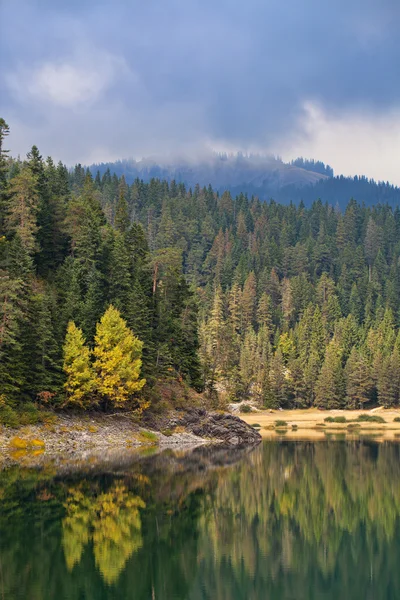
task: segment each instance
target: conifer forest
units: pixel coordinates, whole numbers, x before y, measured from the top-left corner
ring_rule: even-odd
[[[137,178],[130,186],[108,169],[100,176],[79,165],[72,169],[43,156],[35,145],[24,158],[11,157],[7,151],[8,124],[0,119],[0,405],[3,412],[40,402],[55,407],[100,408],[130,406],[140,411],[151,407],[150,389],[172,379],[205,394],[216,405],[250,398],[261,406],[273,408],[357,408],[376,405],[391,407],[400,404],[400,208],[387,205],[365,206],[360,198],[346,198],[346,208],[339,209],[318,198],[307,208],[303,203],[285,205],[240,194],[233,198],[230,192],[217,193],[210,186],[187,188],[183,185],[154,178],[147,184]]]

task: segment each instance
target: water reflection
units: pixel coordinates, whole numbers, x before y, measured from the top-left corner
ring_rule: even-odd
[[[400,527],[400,466],[399,445],[365,442],[267,442],[250,452],[202,448],[188,454],[167,452],[150,457],[96,469],[91,474],[67,471],[10,469],[0,473],[0,597],[7,599],[54,600],[106,599],[205,600],[311,599],[316,598],[386,599],[400,598]]]
[[[145,508],[145,504],[141,498],[130,493],[125,486],[116,482],[110,489],[100,494],[97,485],[94,489],[83,484],[70,488],[65,504],[66,514],[62,521],[62,543],[64,550],[66,562],[69,571],[73,570],[74,565],[80,562],[85,547],[91,540],[96,565],[107,584],[115,583],[129,558],[142,546],[141,521],[139,509]]]

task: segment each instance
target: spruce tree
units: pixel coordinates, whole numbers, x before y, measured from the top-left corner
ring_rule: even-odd
[[[20,331],[24,315],[24,306],[21,300],[21,294],[23,283],[21,279],[12,279],[6,271],[0,269],[0,383],[1,393],[9,397],[18,397],[18,393],[21,389],[23,368],[22,358],[19,351],[21,339]]]
[[[270,408],[282,407],[288,404],[290,400],[289,385],[289,381],[287,377],[287,373],[282,354],[279,349],[274,355],[270,363],[269,380],[271,391],[271,395],[270,402],[268,406]]]
[[[37,179],[27,167],[24,167],[17,176],[11,180],[9,188],[9,198],[6,216],[6,229],[10,235],[18,234],[22,244],[26,250],[31,256],[38,249],[37,238],[38,226],[37,221],[38,203],[39,199],[38,190],[38,183]]]
[[[243,290],[242,298],[241,301],[242,307],[243,329],[245,330],[251,325],[255,323],[257,297],[256,296],[256,280],[255,275],[253,271],[251,271],[246,279]]]
[[[5,209],[7,197],[7,189],[8,185],[7,176],[8,170],[7,159],[7,155],[8,151],[4,147],[5,138],[9,135],[9,126],[3,118],[0,118],[0,232],[4,232],[4,227]]]
[[[323,364],[316,384],[315,393],[315,406],[331,409],[336,409],[344,407],[345,389],[345,382],[342,365],[342,353],[336,341],[332,339],[326,350],[325,360]]]
[[[371,398],[374,384],[371,372],[371,366],[366,356],[354,346],[347,362],[345,371],[346,379],[346,400],[348,408],[362,408]]]
[[[121,181],[119,188],[119,194],[118,201],[116,206],[114,223],[116,230],[125,235],[128,232],[130,224],[130,220],[128,203],[126,199],[126,186],[124,181]]]

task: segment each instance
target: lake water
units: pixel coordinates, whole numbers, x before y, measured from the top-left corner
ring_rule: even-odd
[[[66,464],[56,468],[50,464],[38,469],[14,467],[0,472],[0,600],[277,600],[300,599],[387,600],[400,599],[400,445],[368,441],[284,442],[265,442],[252,451],[201,448],[189,453],[167,451],[151,456],[132,456],[79,466]]]

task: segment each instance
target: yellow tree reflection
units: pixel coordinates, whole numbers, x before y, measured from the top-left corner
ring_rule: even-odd
[[[142,546],[141,522],[139,509],[144,508],[145,504],[141,498],[130,493],[124,485],[117,483],[106,492],[93,497],[91,493],[85,493],[80,486],[69,489],[69,495],[65,504],[66,514],[62,524],[63,532],[63,548],[68,569],[72,570],[74,566],[80,562],[84,549],[91,540],[96,564],[106,583],[111,584],[115,583],[129,558]]]

